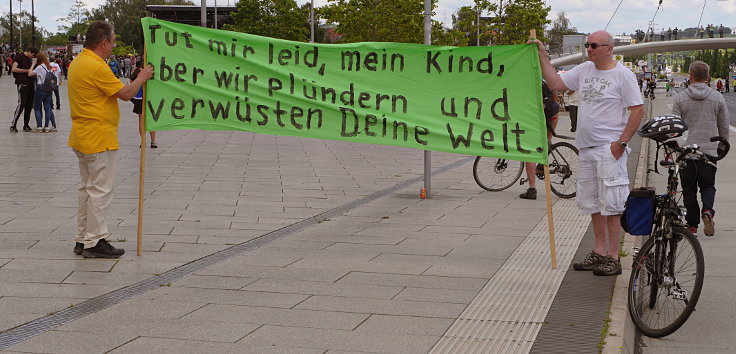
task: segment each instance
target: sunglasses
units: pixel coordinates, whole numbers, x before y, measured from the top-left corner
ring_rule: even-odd
[[[584,47],[587,48],[591,47],[591,48],[595,50],[596,49],[599,47],[606,46],[611,46],[610,44],[606,44],[590,43],[584,43]]]

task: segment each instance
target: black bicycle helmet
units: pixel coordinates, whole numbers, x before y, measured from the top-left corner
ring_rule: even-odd
[[[638,134],[643,137],[649,138],[661,143],[676,139],[684,134],[688,129],[687,125],[680,116],[669,114],[665,115],[657,116],[651,119],[638,130]]]

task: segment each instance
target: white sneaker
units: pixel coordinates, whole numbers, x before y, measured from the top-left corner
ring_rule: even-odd
[[[37,127],[33,129],[32,132],[34,133],[38,133],[43,132],[43,128],[41,127]]]
[[[50,127],[52,128],[48,128],[47,132],[56,132],[57,130],[57,128],[55,127]]]
[[[43,129],[42,127],[42,133],[47,133],[48,132],[48,128],[44,127]]]

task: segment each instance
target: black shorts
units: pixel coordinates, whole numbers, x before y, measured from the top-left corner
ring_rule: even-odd
[[[131,99],[131,101],[134,105],[133,112],[137,114],[141,114],[142,112],[142,99]]]

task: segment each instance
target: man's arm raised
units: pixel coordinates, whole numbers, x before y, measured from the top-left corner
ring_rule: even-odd
[[[140,71],[136,79],[130,83],[131,84],[126,85],[115,94],[116,97],[124,101],[128,101],[135,96],[145,82],[151,78],[153,74],[153,67],[149,65]]]
[[[543,79],[546,81],[551,90],[560,91],[567,91],[569,90],[565,85],[553,66],[552,66],[547,52],[543,43],[538,39],[533,39],[529,38],[531,39],[526,43],[530,44],[533,43],[537,44],[539,57],[541,66]]]

